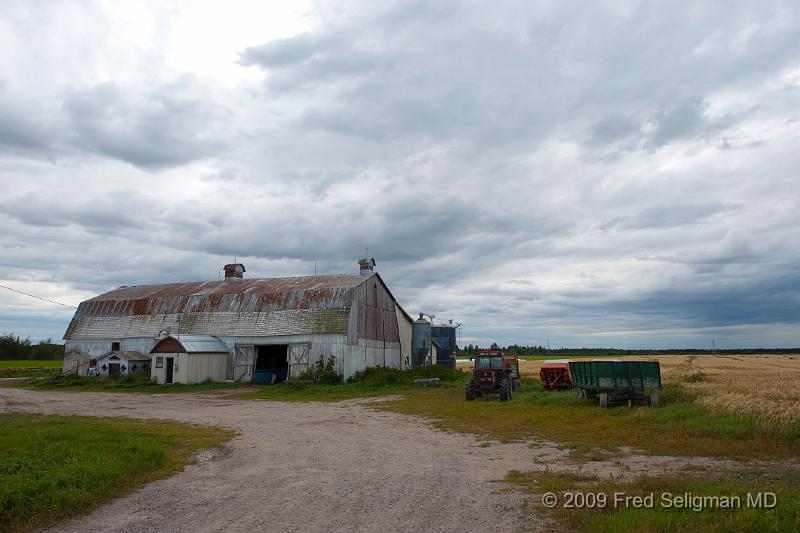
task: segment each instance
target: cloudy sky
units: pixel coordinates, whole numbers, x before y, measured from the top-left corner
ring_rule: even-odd
[[[356,271],[365,247],[402,305],[411,313],[423,311],[464,323],[461,342],[642,347],[719,347],[800,345],[800,8],[796,2],[580,2],[554,1],[246,2],[40,2],[4,1],[0,22],[0,284],[71,305],[120,285],[216,279],[223,264],[237,258],[254,278]],[[0,332],[61,339],[73,310],[0,289]]]

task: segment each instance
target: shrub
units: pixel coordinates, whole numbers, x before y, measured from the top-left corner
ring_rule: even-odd
[[[440,365],[430,365],[407,370],[402,370],[394,368],[382,367],[372,367],[358,372],[347,380],[351,383],[360,383],[369,386],[411,385],[415,379],[421,379],[438,378],[444,382],[460,381],[463,377],[463,373],[459,371],[453,370]]]
[[[129,387],[148,386],[154,386],[157,384],[152,379],[149,372],[143,372],[136,372],[123,375],[116,379],[116,383],[121,386]]]
[[[296,381],[311,381],[319,383],[333,385],[343,383],[343,375],[337,371],[336,366],[335,356],[329,355],[326,360],[321,354],[319,358],[314,364],[309,365],[308,369],[300,372],[296,377]]]

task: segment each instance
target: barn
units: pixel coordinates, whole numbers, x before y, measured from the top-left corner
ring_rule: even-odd
[[[217,353],[225,347],[225,379],[250,382],[262,372],[269,371],[279,381],[296,376],[320,357],[334,356],[339,370],[346,378],[368,367],[383,366],[405,369],[411,362],[411,318],[400,306],[379,274],[374,271],[374,259],[361,259],[358,273],[276,278],[245,279],[246,268],[240,263],[225,265],[223,280],[120,287],[83,302],[79,306],[65,334],[65,351],[70,354],[63,370],[85,374],[91,361],[112,351],[136,352],[152,359],[154,348],[170,336],[178,343],[197,335],[210,343],[217,343]],[[167,342],[160,346],[177,354],[188,353],[187,347]],[[218,368],[214,362],[206,367]],[[157,369],[151,364],[154,377]]]

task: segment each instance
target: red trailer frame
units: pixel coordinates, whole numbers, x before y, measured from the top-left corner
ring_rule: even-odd
[[[541,364],[540,375],[541,381],[546,390],[563,390],[573,388],[573,380],[570,371],[569,364],[569,360],[546,360]]]

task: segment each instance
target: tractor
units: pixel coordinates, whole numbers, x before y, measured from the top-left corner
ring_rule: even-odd
[[[465,384],[465,395],[467,401],[472,401],[476,397],[492,393],[499,393],[500,401],[507,401],[511,399],[512,392],[515,387],[512,366],[508,364],[502,352],[497,350],[481,350],[475,358],[472,376]]]
[[[509,357],[505,356],[504,359],[504,364],[506,368],[510,370],[511,388],[513,392],[519,390],[521,383],[521,377],[519,369],[519,359],[517,356]]]

